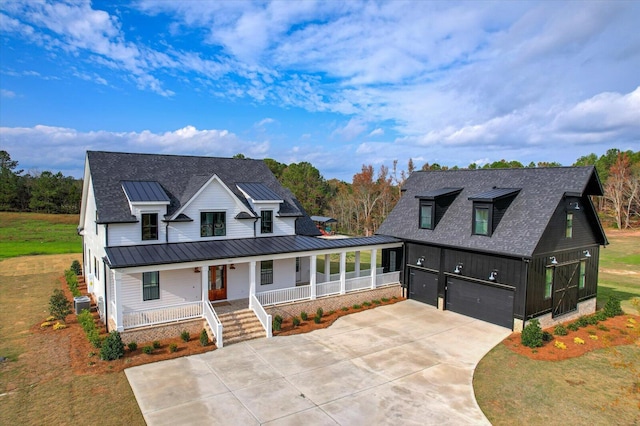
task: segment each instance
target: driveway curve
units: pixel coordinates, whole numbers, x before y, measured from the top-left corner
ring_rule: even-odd
[[[202,424],[233,425],[354,425],[411,424],[466,425],[489,424],[475,400],[472,384],[473,371],[483,356],[510,333],[508,329],[410,300],[341,317],[330,327],[305,334],[244,342],[207,353],[129,368],[125,372],[148,425]]]

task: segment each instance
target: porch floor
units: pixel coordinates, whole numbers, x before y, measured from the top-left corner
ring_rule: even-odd
[[[212,302],[212,305],[217,315],[224,314],[234,312],[245,309],[249,308],[249,298],[244,298],[246,299],[241,299],[220,301]]]

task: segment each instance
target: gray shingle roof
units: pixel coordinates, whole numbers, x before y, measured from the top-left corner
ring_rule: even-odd
[[[347,248],[380,244],[394,244],[402,242],[394,237],[380,236],[337,239],[325,239],[299,235],[291,236],[268,237],[197,242],[110,247],[106,248],[107,259],[111,268],[121,268],[201,261],[216,259],[231,259],[236,258],[331,249]]]
[[[284,201],[280,206],[280,216],[296,217],[296,233],[303,235],[319,235],[318,231],[291,192],[280,184],[264,162],[260,160],[149,154],[141,154],[95,151],[87,151],[88,165],[92,180],[100,223],[122,223],[136,221],[131,215],[127,199],[121,185],[122,181],[140,181],[159,182],[169,199],[168,216],[172,215],[188,202],[213,175],[217,175],[248,209],[254,213],[245,197],[235,184],[242,182],[259,182],[277,195]]]
[[[423,171],[412,173],[404,185],[404,193],[396,206],[383,223],[376,233],[414,241],[421,241],[438,245],[527,257],[531,257],[556,208],[567,192],[585,195],[602,195],[602,188],[594,167],[559,167],[555,168],[487,169],[475,170]],[[472,235],[472,211],[473,201],[468,198],[480,195],[486,196],[488,192],[497,188],[521,188],[491,236]],[[416,196],[447,187],[457,187],[464,188],[449,207],[447,211],[434,230],[420,229],[418,225],[418,215],[419,201]]]

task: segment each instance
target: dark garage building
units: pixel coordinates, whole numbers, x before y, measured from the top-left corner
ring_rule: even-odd
[[[539,318],[543,328],[594,311],[597,290],[599,249],[608,243],[590,197],[604,195],[601,184],[594,167],[558,167],[552,168],[488,169],[413,172],[405,184],[401,199],[379,229],[377,233],[404,239],[404,284],[407,288],[409,298],[520,331],[528,319]]]

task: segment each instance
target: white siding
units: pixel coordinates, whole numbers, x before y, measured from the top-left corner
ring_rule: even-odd
[[[295,276],[295,258],[291,258],[287,259],[273,260],[273,284],[263,285],[260,284],[260,262],[257,262],[256,268],[256,292],[260,292],[274,290],[283,288],[294,287],[296,283]]]
[[[161,271],[159,275],[160,287],[160,299],[143,301],[142,280],[142,273],[128,274],[117,274],[121,282],[121,298],[120,303],[122,307],[123,311],[129,311],[149,309],[162,307],[168,305],[193,301],[201,300],[201,291],[200,274],[193,272],[193,268],[179,270]]]
[[[161,221],[166,213],[166,206],[146,206],[140,209],[135,208],[133,213],[138,221],[137,223],[109,224],[109,246],[121,246],[145,244],[157,244],[166,242],[166,231],[165,223]],[[142,223],[141,218],[143,213],[158,213],[158,239],[142,241]]]
[[[102,259],[106,254],[104,247],[105,234],[104,225],[100,225],[96,226],[96,206],[92,180],[90,179],[88,183],[88,191],[84,217],[83,230],[83,242],[84,258],[83,271],[88,287],[88,291],[95,295],[96,299],[105,295],[104,280],[105,279]],[[95,266],[97,262],[99,270],[96,278]],[[96,234],[96,227],[98,232]]]

